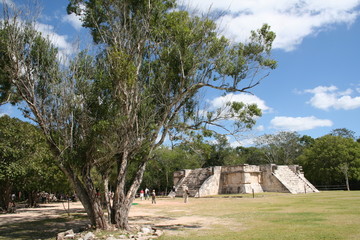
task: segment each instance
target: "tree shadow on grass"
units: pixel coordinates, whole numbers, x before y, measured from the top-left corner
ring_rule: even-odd
[[[161,221],[169,221],[176,220],[176,218],[171,217],[155,216],[157,217],[151,216],[138,216],[136,217],[130,217],[129,220],[130,221],[144,224],[149,223],[154,226],[153,227],[153,228],[163,230],[169,230],[174,231],[184,229],[184,228],[193,229],[201,228],[203,226],[196,224],[176,224],[169,222],[169,224],[156,224],[156,222]]]
[[[54,239],[59,232],[63,232],[67,230],[72,229],[76,232],[84,230],[89,222],[86,216],[81,208],[74,208],[72,209],[69,217],[64,210],[59,209],[43,210],[45,209],[19,209],[19,211],[35,212],[32,216],[26,217],[15,214],[10,214],[2,219],[2,224],[0,224],[0,240],[6,240],[10,239],[14,240],[49,239],[49,238]],[[41,215],[35,213],[36,212],[41,212]]]
[[[168,225],[154,225],[154,228],[157,229],[166,230],[170,230],[174,231],[186,228],[191,229],[197,229],[202,227],[201,225],[193,224],[170,224]]]
[[[72,229],[76,232],[83,230],[85,225],[83,220],[75,220],[69,221],[69,218],[61,217],[63,218],[55,218],[45,219],[34,221],[30,221],[26,222],[9,224],[0,226],[0,239],[14,239],[18,240],[37,239],[42,239],[55,238],[59,232],[62,232],[67,230]]]

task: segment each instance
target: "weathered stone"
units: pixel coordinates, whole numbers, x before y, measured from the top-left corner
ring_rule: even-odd
[[[221,166],[193,169],[187,169],[175,172],[174,173],[174,181],[176,192],[176,196],[183,196],[184,190],[182,189],[186,186],[191,197],[201,197],[209,195],[247,193],[259,193],[264,191],[273,192],[305,193],[310,192],[319,192],[305,177],[300,166],[296,165],[284,165],[282,166],[273,164],[263,165],[254,165],[242,164],[244,165],[232,166]]]
[[[75,234],[73,230],[71,229],[69,230],[68,230],[64,232],[58,233],[56,240],[74,239],[75,239]]]
[[[148,234],[152,233],[152,229],[151,228],[143,227],[142,229],[141,227],[141,232],[147,234]]]
[[[111,236],[107,238],[105,239],[107,240],[118,240],[118,239],[112,236]]]
[[[74,234],[74,233],[73,229],[69,229],[71,230],[67,230],[65,233],[65,236],[70,234]]]
[[[162,230],[156,229],[154,233],[154,235],[158,236],[158,237],[162,236],[164,232]]]
[[[65,232],[60,232],[62,233],[58,233],[57,236],[56,240],[64,240]]]
[[[84,237],[83,239],[86,240],[92,240],[96,237],[95,236],[92,232],[88,232]]]
[[[75,239],[75,234],[68,234],[64,236],[64,239]]]

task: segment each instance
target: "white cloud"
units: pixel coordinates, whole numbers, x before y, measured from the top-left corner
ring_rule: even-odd
[[[260,132],[265,130],[265,127],[262,125],[258,126],[255,128],[255,130]]]
[[[235,141],[231,142],[230,141],[230,145],[233,149],[234,148],[241,146],[246,147],[254,145],[254,143],[256,139],[255,137],[253,138],[249,138]]]
[[[73,14],[63,16],[62,21],[68,23],[72,26],[78,31],[82,28],[82,22],[79,15],[78,17],[76,14],[72,13]]]
[[[54,44],[55,48],[56,46],[59,50],[59,57],[62,58],[66,58],[66,56],[71,54],[74,53],[74,48],[72,44],[68,41],[68,36],[66,35],[61,35],[55,32],[54,26],[41,23],[37,22],[36,25],[36,29],[46,36],[49,37],[50,41]]]
[[[334,124],[331,120],[323,119],[319,119],[313,116],[307,117],[291,117],[280,116],[273,118],[270,123],[272,128],[278,129],[280,130],[295,131],[299,131],[310,130],[319,127],[330,127]]]
[[[224,96],[221,96],[214,99],[210,101],[211,107],[215,108],[219,108],[224,106],[227,102],[242,102],[246,104],[257,104],[258,108],[260,108],[263,112],[267,112],[271,111],[271,108],[266,105],[265,101],[261,99],[254,95],[246,94],[242,93],[238,94],[236,94],[231,93]]]
[[[224,11],[224,16],[217,21],[225,31],[224,34],[236,41],[244,41],[248,38],[250,31],[260,28],[265,23],[269,24],[272,30],[276,33],[277,37],[274,43],[274,48],[278,48],[290,51],[296,48],[303,40],[306,37],[328,29],[330,25],[342,23],[347,24],[352,24],[359,15],[359,11],[355,9],[360,5],[360,0],[277,0],[188,0],[179,0],[178,2],[191,7],[208,13],[210,6],[211,10]]]
[[[350,110],[355,109],[360,107],[360,96],[353,97],[350,95],[354,92],[351,88],[344,91],[339,91],[336,86],[328,86],[330,87],[323,86],[319,86],[313,89],[308,89],[304,91],[307,93],[312,93],[313,96],[308,103],[312,105],[313,107],[318,108],[324,110],[328,110],[331,108],[339,110],[340,109],[346,110]]]

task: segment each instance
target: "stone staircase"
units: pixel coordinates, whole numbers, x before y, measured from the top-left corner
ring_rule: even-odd
[[[204,182],[212,175],[212,168],[210,167],[208,168],[200,168],[192,170],[191,171],[187,176],[180,180],[176,186],[175,185],[176,192],[176,196],[178,197],[182,197],[184,192],[182,186],[185,185],[188,187],[190,197],[194,197],[198,194],[199,190]]]
[[[310,182],[306,180],[302,173],[297,173],[292,170],[287,166],[280,166],[278,165],[276,169],[275,171],[274,169],[273,175],[288,189],[290,193],[295,194],[301,193],[318,192],[318,191]]]

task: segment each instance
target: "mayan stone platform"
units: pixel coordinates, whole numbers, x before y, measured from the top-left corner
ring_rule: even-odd
[[[193,169],[187,169],[174,172],[174,181],[176,192],[174,193],[170,193],[170,195],[182,196],[184,186],[188,187],[190,196],[195,197],[199,197],[211,195],[244,193],[275,192],[282,192],[296,194],[301,193],[318,192],[318,190],[305,178],[301,167],[297,165],[277,165],[273,164],[263,165],[253,165],[243,164],[245,165],[231,166],[221,166]]]

